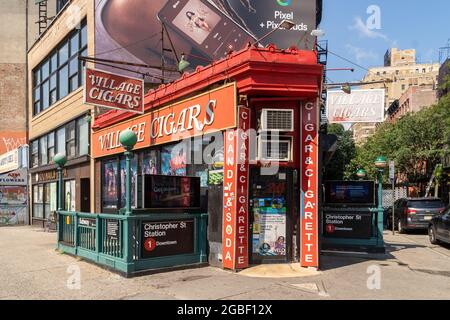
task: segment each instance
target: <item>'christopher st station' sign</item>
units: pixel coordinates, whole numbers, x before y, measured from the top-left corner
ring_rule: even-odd
[[[137,143],[134,149],[141,149],[156,145],[178,141],[184,139],[224,130],[236,127],[236,85],[233,83],[202,94],[134,118],[128,121],[122,122],[104,129],[94,132],[92,136],[93,146],[93,156],[97,158],[120,153],[124,150],[120,144],[119,138],[121,132],[127,129],[133,130],[137,136]]]
[[[138,79],[127,77],[94,69],[86,68],[85,84],[84,93],[85,104],[88,104],[101,107],[110,108],[139,113],[143,113],[144,107],[144,83],[143,79]]]

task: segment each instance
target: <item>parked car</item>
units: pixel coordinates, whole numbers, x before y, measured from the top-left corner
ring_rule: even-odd
[[[443,201],[437,198],[405,198],[397,200],[394,204],[394,221],[399,233],[403,233],[409,230],[427,230],[432,219],[436,216],[444,212],[445,208]],[[386,223],[388,229],[392,229],[392,209],[387,211]]]
[[[450,244],[450,207],[448,207],[443,213],[434,217],[431,221],[429,225],[428,231],[430,242],[433,244],[439,244],[440,242],[444,242]]]

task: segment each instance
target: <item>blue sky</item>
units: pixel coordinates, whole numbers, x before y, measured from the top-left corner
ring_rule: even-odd
[[[383,66],[384,54],[388,48],[394,46],[400,49],[407,49],[412,48],[416,49],[419,62],[439,62],[439,48],[447,45],[450,38],[450,0],[431,0],[425,1],[409,0],[324,0],[324,7],[323,18],[320,28],[324,30],[327,34],[319,40],[328,40],[328,49],[365,67]],[[332,71],[328,73],[328,79],[334,82],[360,81],[366,72],[355,67],[355,72],[341,71]],[[380,10],[380,23],[381,29],[368,28],[367,19],[373,15],[366,13],[370,5],[378,6]],[[328,68],[345,68],[354,66],[330,54],[328,58]]]

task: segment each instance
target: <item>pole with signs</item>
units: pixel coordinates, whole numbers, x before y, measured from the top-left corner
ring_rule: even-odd
[[[395,189],[395,162],[392,160],[391,159],[389,166],[389,177],[391,181],[392,185],[392,200],[393,198],[392,207],[392,232],[394,236],[395,234]]]

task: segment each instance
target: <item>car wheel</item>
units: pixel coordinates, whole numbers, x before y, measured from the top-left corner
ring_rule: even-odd
[[[431,226],[428,228],[428,232],[430,243],[434,245],[439,243],[439,242],[436,238],[436,236],[435,231],[433,226]]]
[[[405,229],[404,231],[403,226],[401,220],[398,220],[397,227],[398,225],[398,232],[401,234],[405,232]]]

